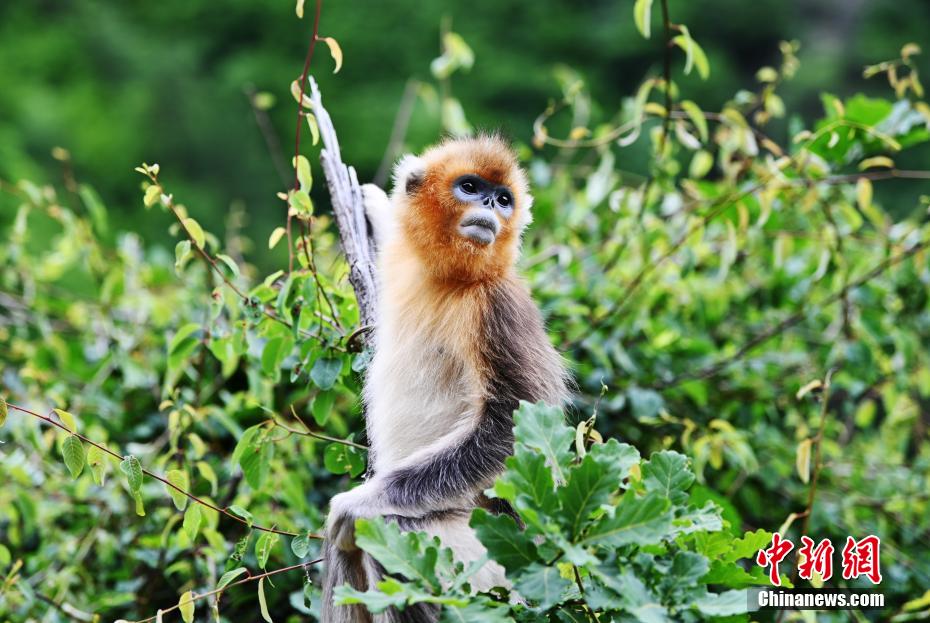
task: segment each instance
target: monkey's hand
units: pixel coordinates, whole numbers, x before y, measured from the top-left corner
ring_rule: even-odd
[[[327,519],[326,538],[339,549],[345,551],[352,551],[356,549],[355,540],[355,520],[359,518],[370,518],[384,513],[380,499],[379,491],[380,487],[372,480],[349,491],[336,495],[331,499],[329,515]]]
[[[373,230],[375,241],[378,246],[382,247],[391,230],[393,221],[391,201],[384,191],[374,184],[363,184],[361,188],[366,216]]]

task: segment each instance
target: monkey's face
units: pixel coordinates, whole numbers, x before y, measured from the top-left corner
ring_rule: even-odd
[[[510,147],[498,137],[485,136],[474,138],[449,140],[427,151],[420,157],[409,156],[401,161],[395,172],[395,190],[403,238],[425,267],[434,274],[447,280],[473,282],[500,275],[514,264],[519,250],[521,232],[530,219],[531,199],[525,175]]]
[[[512,190],[506,184],[496,184],[476,174],[466,174],[455,180],[452,186],[452,195],[465,206],[457,227],[458,233],[474,243],[483,246],[493,244],[502,229],[512,217],[514,212],[514,199]]]

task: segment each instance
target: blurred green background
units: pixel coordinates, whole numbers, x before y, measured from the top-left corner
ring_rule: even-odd
[[[256,239],[263,239],[280,220],[284,205],[274,196],[284,185],[273,160],[286,163],[292,152],[296,108],[287,88],[300,73],[313,18],[295,19],[293,0],[201,2],[170,0],[152,3],[87,0],[8,0],[0,3],[0,179],[48,181],[62,168],[50,155],[56,145],[70,150],[77,179],[95,185],[111,210],[116,226],[161,236],[170,215],[140,210],[139,176],[131,171],[140,161],[159,162],[171,188],[209,227],[222,230],[223,219],[233,201],[244,206]],[[363,181],[372,179],[383,157],[407,79],[432,82],[428,62],[439,54],[440,27],[444,20],[472,46],[476,60],[471,71],[453,76],[453,88],[473,126],[499,129],[520,142],[530,142],[534,118],[559,91],[553,68],[563,63],[586,78],[594,104],[610,115],[647,75],[659,72],[661,41],[656,37],[646,41],[633,30],[631,1],[486,0],[349,2],[332,0],[324,4],[321,34],[336,37],[345,53],[345,67],[335,76],[325,46],[320,48],[312,66],[340,134],[345,160],[356,165]],[[675,73],[682,91],[711,111],[739,88],[755,84],[753,75],[761,65],[777,63],[779,40],[799,39],[801,68],[797,77],[780,89],[788,109],[813,116],[822,109],[816,94],[824,88],[844,97],[857,91],[885,93],[884,80],[863,80],[862,65],[895,56],[905,41],[925,42],[930,16],[927,0],[710,0],[673,2],[673,19],[687,25],[708,54],[713,71],[708,81]],[[405,147],[417,149],[437,139],[441,121],[425,100],[417,99]],[[249,89],[274,94],[268,139],[262,135],[246,94]],[[635,171],[645,168],[632,150],[622,168]],[[255,261],[263,268],[280,261],[260,249]],[[266,140],[280,144],[273,157]],[[775,125],[776,140],[785,137]]]

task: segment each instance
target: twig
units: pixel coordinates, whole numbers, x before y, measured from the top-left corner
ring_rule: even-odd
[[[280,422],[275,417],[270,420],[276,426],[290,433],[314,438],[329,442],[341,444],[363,450],[368,450],[367,446],[350,441],[350,440],[338,438],[314,431],[298,416],[292,404],[290,408],[293,417],[304,427],[304,431],[294,429]]]
[[[407,80],[398,109],[393,122],[392,129],[388,144],[373,181],[376,186],[384,188],[388,180],[392,165],[399,155],[406,135],[416,99],[417,89],[419,85],[418,81],[411,79]]]
[[[320,558],[306,563],[301,563],[255,575],[250,574],[242,579],[231,583],[224,587],[200,594],[192,594],[191,598],[182,603],[177,604],[168,608],[160,609],[160,613],[145,619],[133,623],[148,623],[155,620],[160,616],[172,611],[179,609],[182,605],[186,605],[194,602],[200,599],[221,593],[229,588],[271,576],[301,568],[305,569],[309,566],[320,562],[324,559]]]
[[[665,85],[665,113],[662,125],[662,134],[659,146],[658,153],[660,157],[664,150],[669,132],[670,128],[672,108],[671,83],[671,64],[672,28],[667,0],[662,0],[661,5],[665,38],[663,69],[663,74]]]
[[[258,127],[268,150],[274,167],[284,187],[287,185],[288,170],[282,156],[280,141],[273,127],[265,110],[259,107],[256,103],[256,90],[254,86],[250,84],[243,89],[248,99]]]
[[[822,447],[823,433],[828,409],[831,381],[834,369],[830,369],[826,374],[822,385],[820,421],[817,433],[811,442],[817,445],[812,476],[805,510],[801,513],[793,514],[795,518],[803,518],[800,535],[807,536],[816,496],[819,476],[822,468]],[[796,563],[793,568],[790,575],[792,582],[796,580],[800,564],[800,548],[795,555]],[[781,621],[784,610],[779,613],[777,621]]]
[[[316,0],[315,9],[315,14],[312,33],[299,83],[300,95],[297,102],[297,116],[295,136],[294,167],[294,190],[299,189],[299,179],[297,171],[296,161],[300,154],[300,141],[303,122],[303,102],[307,77],[318,37],[321,12],[322,0]],[[293,216],[289,201],[287,207],[286,231],[288,243],[288,253],[289,257],[288,272],[293,272],[293,246],[291,224]]]
[[[822,386],[820,422],[816,436],[813,438],[812,443],[816,445],[816,451],[812,476],[808,496],[804,520],[802,524],[801,535],[808,535],[809,522],[812,514],[816,496],[819,476],[823,466],[822,461],[822,443],[830,395],[831,381],[834,369],[830,369],[826,374]]]
[[[184,495],[194,502],[227,516],[236,521],[256,530],[288,536],[299,536],[304,533],[298,533],[266,527],[252,523],[228,511],[202,499],[190,492],[181,488],[155,473],[143,467],[142,472],[152,478],[161,482],[167,486]],[[84,442],[95,447],[114,458],[123,461],[125,457],[94,441],[77,432],[71,430],[63,424],[58,422],[51,418],[12,403],[7,403],[8,408],[33,416],[70,434],[75,436]],[[310,534],[310,538],[323,538],[318,535]]]
[[[664,389],[677,385],[686,380],[698,380],[708,378],[719,373],[743,357],[758,346],[777,336],[803,320],[809,311],[802,309],[797,311],[774,326],[756,335],[745,344],[735,353],[699,370],[685,372],[667,381],[657,383],[652,386],[657,389]],[[882,273],[924,249],[930,247],[930,239],[915,244],[897,255],[887,258],[860,277],[829,296],[812,309],[819,310],[841,300],[851,291],[865,284]]]

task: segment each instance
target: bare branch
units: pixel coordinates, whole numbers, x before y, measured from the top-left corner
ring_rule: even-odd
[[[355,292],[359,308],[360,324],[366,326],[375,324],[378,295],[378,284],[375,266],[375,256],[376,246],[366,220],[361,189],[355,169],[343,163],[336,133],[329,114],[323,106],[320,91],[314,79],[310,76],[309,80],[313,114],[316,118],[323,144],[321,163],[327,183],[343,249],[349,266],[349,280]]]

